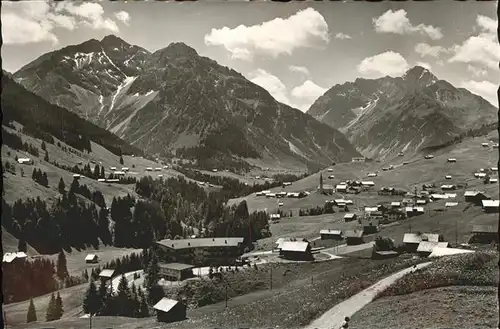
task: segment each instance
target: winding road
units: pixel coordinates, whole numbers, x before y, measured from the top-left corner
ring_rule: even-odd
[[[393,274],[383,279],[366,289],[346,300],[338,304],[307,326],[303,329],[340,329],[346,316],[351,317],[365,306],[371,302],[378,293],[386,289],[397,280],[409,273],[415,270],[414,266]],[[417,265],[416,269],[420,269],[432,264],[428,262]]]

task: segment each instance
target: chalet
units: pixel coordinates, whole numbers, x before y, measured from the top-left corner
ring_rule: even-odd
[[[474,176],[477,178],[484,178],[486,177],[486,173],[482,172],[478,172],[480,173],[474,173]]]
[[[181,302],[167,298],[163,298],[157,303],[153,307],[157,312],[157,322],[163,322],[168,323],[180,321],[186,319],[186,306]]]
[[[106,179],[106,182],[111,183],[117,183],[121,180],[117,179]]]
[[[342,240],[342,231],[337,229],[325,229],[320,231],[321,240],[326,240],[330,239],[337,240]]]
[[[160,178],[164,176],[162,174],[158,174],[157,178],[158,177]]]
[[[96,180],[99,182],[104,182],[107,180],[103,178],[100,178]]]
[[[447,248],[435,247],[432,252],[428,257],[431,258],[447,256],[462,254],[469,253],[474,253],[475,251],[474,250],[470,250],[457,248]]]
[[[452,176],[450,175],[446,175],[445,178],[445,179],[449,180],[452,179]]]
[[[355,203],[351,200],[344,200],[344,203],[347,205],[352,205]]]
[[[345,223],[346,222],[353,221],[357,219],[357,215],[353,213],[346,213],[344,216]]]
[[[490,178],[488,182],[490,184],[494,184],[498,183],[498,178]]]
[[[188,278],[193,277],[193,270],[194,266],[193,265],[178,263],[159,263],[159,275],[166,280],[171,281],[182,281]]]
[[[275,248],[279,250],[282,246],[284,242],[293,240],[290,238],[278,238],[276,242],[275,243]]]
[[[349,245],[357,245],[362,244],[364,243],[363,236],[363,231],[361,230],[353,230],[355,231],[350,230],[348,231],[346,231],[344,235],[346,240],[346,244]]]
[[[347,193],[352,194],[358,194],[362,191],[361,190],[359,187],[349,186],[347,190]]]
[[[367,235],[377,233],[379,230],[379,221],[377,220],[369,220],[371,221],[366,221],[362,224],[363,226],[363,235]]]
[[[458,205],[458,202],[446,202],[445,205],[446,208],[450,207],[454,207]]]
[[[264,191],[256,192],[255,196],[256,195],[257,196],[264,196],[271,192],[272,191],[266,190]]]
[[[76,179],[78,179],[82,176],[79,174],[73,174],[73,178]]]
[[[329,194],[333,194],[334,190],[333,186],[328,184],[325,184],[321,187],[320,188],[322,193]]]
[[[410,163],[407,161],[405,161],[401,164],[406,165]]]
[[[457,159],[455,158],[448,158],[447,161],[449,163],[456,163],[457,161]]]
[[[427,204],[427,200],[421,199],[420,199],[416,201],[416,204],[419,205],[423,205]]]
[[[336,177],[334,175],[330,175],[329,174],[328,179],[333,179]]]
[[[375,186],[375,183],[372,181],[365,181],[361,182],[362,186],[365,187],[371,187]]]
[[[491,167],[490,170],[493,171],[498,172],[498,168],[496,167]]]
[[[435,187],[435,185],[433,184],[423,184],[422,187],[424,190],[431,189]]]
[[[435,157],[432,155],[427,155],[423,158],[428,159],[432,159]]]
[[[423,207],[406,207],[405,210],[407,217],[411,217],[421,215],[425,213],[425,211]]]
[[[377,173],[368,173],[368,175],[366,176],[371,177],[377,177]]]
[[[116,171],[118,169],[115,167],[110,167],[111,172],[112,171]]]
[[[160,171],[163,169],[161,167],[157,167],[156,166],[155,171]]]
[[[472,231],[473,236],[471,238],[470,242],[472,243],[476,243],[489,244],[493,242],[499,243],[498,242],[499,238],[498,237],[498,230],[497,228],[493,226],[479,225],[474,225]]]
[[[148,167],[147,166],[146,171],[153,171],[153,168],[152,167]]]
[[[365,215],[365,219],[370,220],[382,220],[383,218],[383,213],[380,211],[372,211],[374,212],[370,212]]]
[[[129,170],[129,168],[127,167],[123,167],[122,166],[121,171],[128,172]]]
[[[292,184],[292,182],[283,182],[282,187],[291,186]]]
[[[499,200],[482,200],[482,203],[483,211],[487,213],[498,213],[499,211]]]
[[[482,143],[481,146],[484,147],[489,147],[489,143]]]
[[[98,263],[98,256],[94,254],[88,254],[85,258],[85,262],[88,263]]]
[[[266,196],[266,198],[272,198],[276,197],[276,194],[274,193],[267,193]]]
[[[271,214],[270,217],[271,220],[279,220],[281,218],[279,213],[275,214]]]
[[[212,172],[218,172],[218,170],[217,169],[213,169]]]
[[[481,205],[483,200],[489,200],[490,198],[486,196],[483,192],[475,191],[466,191],[464,195],[466,203],[467,202],[472,203],[478,206]]]
[[[336,188],[335,188],[338,193],[348,192],[347,191],[347,185],[336,185]]]
[[[449,185],[442,185],[441,188],[443,191],[456,190],[456,186],[452,184],[447,184]]]
[[[495,145],[494,143],[492,147],[494,148],[498,148],[499,146],[498,142],[497,144],[496,142]]]
[[[33,164],[33,160],[29,158],[18,158],[17,162],[20,164],[32,165]]]
[[[114,270],[112,269],[103,269],[99,274],[99,278],[100,278],[102,282],[107,283],[105,282],[110,282],[113,276],[114,272]]]
[[[313,259],[309,242],[303,241],[286,241],[281,244],[280,253],[280,257],[291,260],[311,260]]]
[[[193,265],[234,265],[236,259],[242,255],[244,247],[243,243],[244,239],[241,237],[219,237],[217,238],[207,238],[185,239],[174,240],[168,239],[161,240],[156,242],[159,247],[159,258],[166,262],[190,264]]]
[[[391,202],[391,207],[393,208],[397,208],[401,207],[401,202],[395,201],[393,202]]]
[[[421,256],[426,257],[430,255],[432,253],[433,249],[437,247],[442,248],[447,248],[448,246],[448,242],[444,242],[426,241],[421,241],[418,245],[417,249],[417,253]]]
[[[352,162],[365,162],[366,160],[366,158],[362,157],[353,157],[352,160]]]
[[[333,172],[333,169],[332,168],[328,168],[328,172]]]
[[[406,213],[402,211],[395,209],[389,209],[388,211],[384,212],[383,217],[383,222],[386,223],[404,219],[406,218]]]
[[[114,171],[113,174],[117,176],[123,176],[127,173],[124,171]]]
[[[392,195],[394,193],[395,189],[391,187],[382,187],[378,193],[380,195]]]
[[[404,153],[403,152],[399,152],[398,155],[399,156],[404,156]]]
[[[372,255],[372,259],[378,260],[392,258],[396,257],[400,254],[398,252],[394,251],[374,251]]]
[[[446,193],[444,194],[446,199],[455,198],[456,198],[457,194],[455,193]]]
[[[443,200],[449,198],[444,194],[431,194],[430,197],[430,199],[434,201],[439,200]]]
[[[419,244],[423,241],[438,242],[442,242],[443,240],[442,236],[438,234],[425,233],[421,234],[415,233],[405,233],[403,239],[403,243],[408,251],[416,251],[418,247]]]
[[[278,192],[277,194],[276,192],[276,197],[281,198],[283,198],[287,196],[287,192]]]
[[[3,263],[7,263],[10,264],[18,262],[23,261],[27,258],[27,254],[23,252],[13,252],[11,253],[5,253],[3,256]]]

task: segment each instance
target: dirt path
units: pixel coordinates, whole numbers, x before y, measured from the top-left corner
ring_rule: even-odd
[[[387,288],[400,278],[414,270],[414,267],[408,268],[393,274],[381,280],[368,288],[346,300],[338,304],[325,313],[320,317],[304,328],[305,329],[340,329],[346,316],[352,317],[355,313],[371,302],[377,294]],[[432,262],[428,262],[417,265],[416,268],[419,269],[428,266]]]

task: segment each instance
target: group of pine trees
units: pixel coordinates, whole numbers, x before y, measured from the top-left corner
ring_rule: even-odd
[[[60,319],[62,316],[64,311],[63,308],[62,300],[60,296],[59,292],[57,292],[57,297],[54,296],[54,293],[51,294],[51,298],[47,309],[46,316],[46,321],[52,321]]]
[[[48,187],[48,179],[47,174],[46,172],[42,172],[40,169],[36,168],[34,168],[32,175],[32,179],[39,184],[43,186]]]
[[[27,152],[34,156],[38,157],[39,155],[39,151],[37,147],[30,143],[24,142],[22,140],[18,135],[8,132],[3,126],[2,128],[2,140],[3,144],[12,148],[16,150],[19,150]]]

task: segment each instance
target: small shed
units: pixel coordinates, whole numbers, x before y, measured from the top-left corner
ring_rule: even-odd
[[[473,234],[470,241],[471,243],[475,243],[488,244],[493,242],[497,242],[498,244],[498,230],[497,228],[493,226],[483,225],[474,225],[471,233]]]
[[[312,258],[311,247],[309,242],[303,241],[285,241],[281,244],[280,253],[280,257],[291,260],[311,260]]]
[[[371,187],[375,186],[375,183],[372,181],[362,181],[361,183],[363,187]]]
[[[482,203],[483,211],[487,213],[498,213],[499,211],[499,200],[482,200]]]
[[[445,178],[447,180],[451,180],[452,178],[452,176],[450,175],[446,175]]]
[[[112,279],[114,272],[114,270],[112,269],[103,269],[99,274],[99,278],[103,281],[105,282]]]
[[[97,263],[98,261],[98,256],[94,254],[88,254],[85,258],[85,262],[88,263]]]
[[[488,198],[483,192],[477,191],[466,191],[464,195],[466,203],[467,202],[469,202],[479,206],[480,205],[482,205],[482,201],[485,200],[489,200],[489,196]]]
[[[340,193],[347,192],[347,185],[343,184],[338,184],[340,185],[336,185],[336,191]]]
[[[448,246],[448,242],[443,242],[427,241],[424,241],[420,242],[417,248],[417,253],[422,256],[426,257],[430,255],[432,252],[434,248],[438,247],[443,248],[447,248]]]
[[[184,280],[193,276],[193,271],[191,270],[195,267],[193,265],[178,263],[171,263],[165,264],[161,263],[158,264],[159,268],[159,274],[165,279],[169,281],[180,281]]]
[[[438,234],[428,233],[424,233],[420,234],[416,233],[405,233],[403,239],[403,243],[408,251],[412,252],[416,251],[419,245],[422,241],[438,242],[442,242],[443,238],[442,236]]]
[[[10,264],[16,262],[25,260],[27,258],[27,254],[23,252],[13,252],[11,253],[5,253],[3,256],[3,263],[8,263]]]
[[[405,207],[405,211],[408,217],[411,217],[421,215],[425,213],[425,211],[423,207]]]
[[[441,188],[443,191],[456,190],[456,186],[453,184],[444,184],[446,185],[442,185]]]
[[[334,190],[333,186],[328,184],[325,184],[321,187],[320,188],[322,193],[331,194],[333,194]]]
[[[344,216],[345,223],[346,222],[353,221],[357,219],[357,215],[353,213],[346,213]]]
[[[458,202],[446,202],[445,205],[445,207],[454,207],[458,205]]]
[[[372,221],[367,221],[363,222],[363,235],[367,235],[377,233],[379,230],[379,221],[377,220],[370,220]]]
[[[324,230],[320,230],[321,241],[322,240],[342,240],[342,231],[337,229],[322,229]]]
[[[29,158],[18,158],[18,160],[17,160],[19,164],[25,164],[29,165],[33,164],[33,160]]]
[[[449,163],[456,163],[457,161],[457,159],[455,158],[448,158],[447,161]]]
[[[481,146],[484,147],[489,147],[489,143],[482,143]]]
[[[391,202],[391,207],[393,208],[397,208],[401,207],[401,202],[395,201],[393,202]]]
[[[363,231],[361,230],[350,230],[345,232],[345,237],[347,246],[348,245],[357,245],[362,244],[364,243],[363,236]]]
[[[157,303],[153,307],[157,312],[157,321],[160,322],[167,322],[165,323],[181,321],[186,319],[186,306],[182,302],[167,298],[163,298]]]

